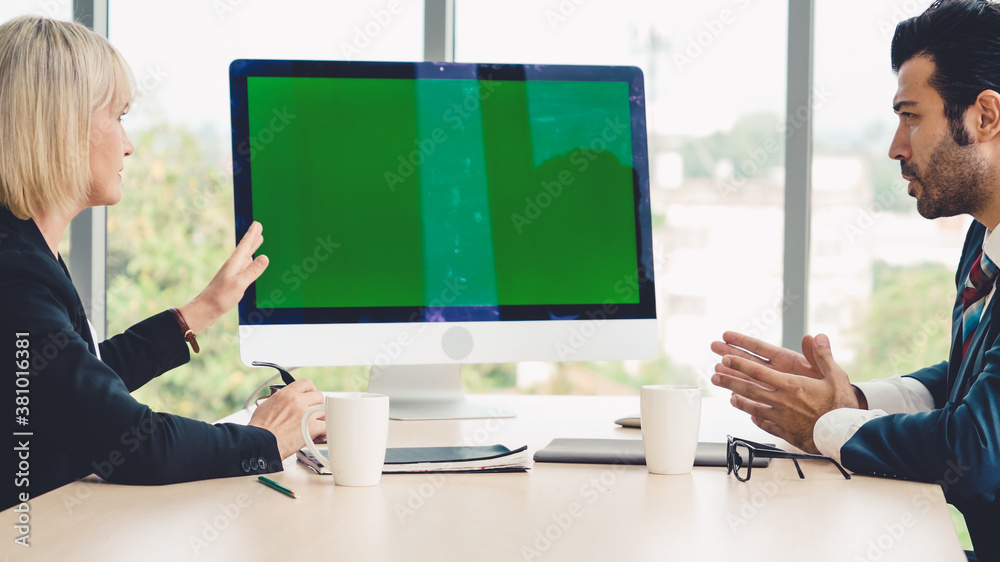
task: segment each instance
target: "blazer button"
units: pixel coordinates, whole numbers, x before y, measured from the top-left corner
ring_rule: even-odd
[[[257,461],[259,466],[261,470],[265,470],[267,466],[267,463],[263,457],[259,457]]]
[[[249,473],[250,471],[250,466],[247,460],[243,460],[242,463],[242,467],[245,472]]]
[[[256,459],[255,458],[251,458],[249,462],[250,466],[253,471],[256,471],[258,468],[258,463]]]

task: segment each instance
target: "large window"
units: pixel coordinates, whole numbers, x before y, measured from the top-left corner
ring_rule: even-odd
[[[708,346],[725,329],[739,329],[772,341],[780,340],[783,311],[787,301],[782,286],[782,261],[787,7],[783,4],[725,0],[697,3],[578,1],[556,2],[457,0],[455,18],[455,54],[461,62],[491,62],[636,65],[645,71],[661,346],[661,359],[645,362],[469,366],[466,382],[470,390],[557,393],[632,393],[649,382],[697,382],[705,387],[715,359]],[[206,284],[233,247],[228,65],[235,58],[286,58],[372,60],[420,60],[423,56],[423,3],[390,0],[347,3],[198,1],[155,3],[109,0],[109,37],[131,64],[139,91],[125,123],[137,151],[126,161],[123,202],[107,211],[107,330],[112,334],[151,314],[186,302]],[[155,408],[210,420],[235,409],[264,376],[239,364],[235,313],[200,336],[205,351],[178,371],[138,391],[137,397]],[[359,369],[315,369],[300,373],[327,389],[363,387],[366,371]]]
[[[783,176],[785,127],[784,100],[787,9],[782,5],[723,0],[696,5],[670,4],[649,1],[572,3],[490,2],[463,0],[456,3],[456,60],[490,62],[638,65],[646,77],[660,327],[663,353],[657,361],[577,364],[531,364],[466,367],[469,390],[574,393],[635,393],[640,385],[652,382],[698,382],[708,390],[707,375],[716,359],[707,346],[727,328],[741,329],[771,340],[780,339],[782,314],[786,301],[782,287]],[[126,162],[123,202],[108,212],[108,313],[110,334],[168,306],[180,305],[201,289],[233,246],[227,67],[234,58],[288,58],[370,60],[420,60],[423,55],[423,6],[410,2],[370,2],[321,6],[314,2],[276,4],[180,2],[156,9],[151,4],[112,0],[109,6],[109,37],[133,66],[139,95],[126,123],[137,152]],[[202,336],[206,351],[178,372],[139,391],[139,398],[158,408],[210,420],[235,408],[262,378],[238,362],[234,313]],[[301,371],[326,389],[363,387],[365,371],[361,368]]]
[[[328,3],[311,1],[255,2],[184,0],[157,2],[109,1],[109,38],[131,65],[138,89],[137,98],[124,123],[137,151],[125,161],[122,202],[108,210],[107,295],[109,334],[117,333],[151,314],[185,303],[202,290],[235,246],[230,138],[228,66],[237,58],[273,58],[373,60],[422,60],[423,50],[423,2],[406,1],[365,1]],[[247,368],[239,362],[236,315],[234,311],[198,337],[204,350],[189,364],[135,392],[138,399],[154,408],[207,420],[216,419],[242,407],[244,398],[272,372]],[[355,388],[364,381],[362,369],[349,370],[311,370],[296,375],[312,377],[322,389]]]
[[[518,365],[517,384],[523,392],[632,393],[648,382],[699,382],[708,390],[706,377],[717,359],[708,347],[726,329],[740,329],[772,341],[780,341],[785,296],[782,287],[782,267],[787,9],[786,4],[720,0],[692,3],[649,0],[563,2],[458,0],[456,4],[456,61],[474,62],[635,65],[645,73],[658,310],[662,355],[659,361],[644,363]]]
[[[813,217],[810,282],[810,333],[824,332],[830,335],[835,356],[855,382],[905,373],[948,359],[955,270],[970,218],[964,216],[930,221],[921,217],[901,178],[899,163],[888,158],[889,145],[899,120],[890,108],[898,84],[890,66],[890,44],[897,21],[922,13],[931,2],[926,0],[889,5],[856,0],[817,0],[816,5],[815,56],[815,86],[826,98],[816,109],[813,169]],[[966,548],[972,548],[960,514],[952,512]]]
[[[921,13],[931,1],[906,3],[906,10],[854,0],[817,2],[815,73],[816,87],[827,98],[815,113],[815,141],[813,167],[814,192],[810,300],[810,331],[830,334],[836,356],[856,381],[908,373],[947,358],[954,292],[953,277],[965,233],[971,219],[963,217],[930,221],[920,217],[901,177],[899,163],[888,158],[889,145],[898,122],[891,106],[897,83],[890,66],[890,44],[897,21]],[[848,39],[843,32],[852,29]]]

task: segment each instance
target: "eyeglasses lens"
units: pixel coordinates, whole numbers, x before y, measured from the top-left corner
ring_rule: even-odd
[[[735,441],[733,448],[733,470],[738,480],[744,481],[749,478],[750,449],[744,444]]]

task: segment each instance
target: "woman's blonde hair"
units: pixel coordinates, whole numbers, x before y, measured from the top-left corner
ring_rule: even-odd
[[[89,161],[89,139],[92,114],[114,102],[126,109],[133,93],[131,72],[119,52],[105,39],[78,23],[24,15],[0,25],[0,204],[21,219],[31,218],[44,211],[74,212],[87,199],[92,178]]]

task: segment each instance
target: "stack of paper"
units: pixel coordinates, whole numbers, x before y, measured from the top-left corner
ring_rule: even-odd
[[[525,445],[513,451],[502,445],[482,446],[387,448],[383,473],[393,473],[478,472],[520,472],[528,470],[531,464],[531,459]],[[329,469],[319,463],[308,448],[303,448],[297,454],[297,460],[319,474],[330,474]],[[326,445],[317,445],[324,457],[327,455]]]

